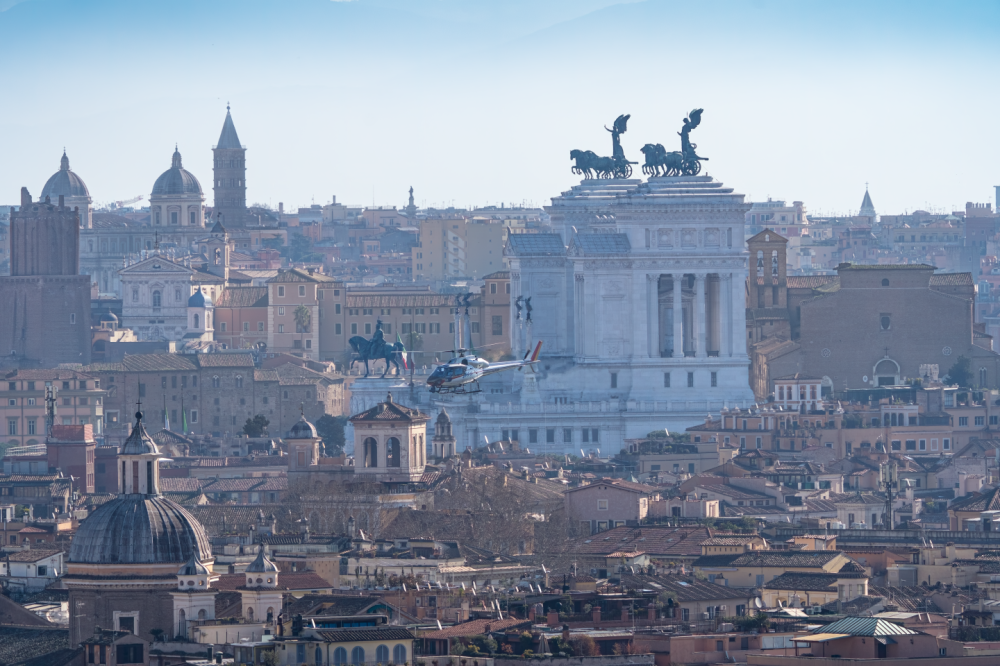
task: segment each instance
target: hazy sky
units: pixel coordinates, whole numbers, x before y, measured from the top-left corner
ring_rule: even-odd
[[[175,141],[189,170],[199,177],[211,205],[211,153],[230,100],[241,141],[248,146],[248,201],[298,206],[337,200],[353,204],[403,205],[411,184],[421,205],[481,205],[503,201],[544,203],[579,180],[570,173],[569,151],[576,147],[610,155],[610,137],[603,127],[621,113],[633,114],[622,143],[629,158],[639,162],[645,142],[678,149],[681,120],[691,108],[705,107],[703,122],[692,136],[710,174],[756,199],[804,200],[812,212],[848,212],[859,207],[867,181],[880,214],[993,201],[993,185],[1000,184],[997,130],[1000,2],[738,0],[614,2],[610,0],[359,0],[350,3],[324,0],[171,0],[0,0],[0,75],[6,94],[0,120],[0,203],[16,202],[22,184],[36,196],[58,165],[63,145],[97,203],[149,194],[156,176],[169,167]]]

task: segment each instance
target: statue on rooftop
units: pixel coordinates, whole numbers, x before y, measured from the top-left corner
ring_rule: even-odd
[[[569,157],[576,162],[571,169],[572,173],[585,176],[585,178],[617,178],[629,178],[631,174],[631,165],[637,162],[629,162],[625,156],[620,140],[620,135],[627,131],[627,123],[631,114],[622,114],[614,121],[612,129],[604,128],[612,134],[613,152],[612,157],[602,157],[591,151],[572,150]]]
[[[641,150],[645,157],[645,162],[642,168],[645,174],[653,176],[690,176],[697,175],[701,169],[701,161],[707,161],[708,158],[698,156],[696,152],[697,144],[690,142],[690,132],[700,125],[703,109],[693,109],[684,120],[681,132],[681,151],[667,152],[662,144],[645,144]]]
[[[398,361],[398,354],[406,350],[401,343],[385,342],[381,319],[376,322],[375,333],[370,341],[361,336],[353,336],[349,339],[349,343],[357,356],[351,359],[350,367],[353,368],[354,362],[363,362],[365,366],[365,377],[369,376],[370,372],[368,362],[374,360],[385,359],[385,370],[382,375],[383,379],[389,371],[390,364],[394,364],[401,375],[402,369]]]

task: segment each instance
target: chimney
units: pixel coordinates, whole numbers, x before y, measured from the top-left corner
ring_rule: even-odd
[[[279,202],[278,210],[279,214],[283,214],[284,212],[284,207],[283,202]]]

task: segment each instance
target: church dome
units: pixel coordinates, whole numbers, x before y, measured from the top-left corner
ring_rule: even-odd
[[[48,196],[51,202],[56,202],[61,195],[67,198],[72,197],[85,197],[89,199],[89,191],[83,180],[74,172],[70,168],[65,150],[61,160],[60,170],[50,177],[43,187],[41,194],[41,200]]]
[[[278,567],[270,560],[265,556],[265,546],[261,543],[257,556],[253,562],[245,568],[246,573],[270,573],[279,571]]]
[[[155,181],[152,192],[152,196],[193,194],[191,195],[202,195],[203,193],[200,183],[194,175],[182,168],[181,155],[176,148],[173,156],[172,167],[166,171]]]
[[[188,307],[194,307],[198,308],[211,307],[212,303],[211,299],[205,294],[201,288],[190,297],[188,301]]]
[[[160,454],[158,447],[152,438],[147,433],[141,421],[142,417],[142,412],[136,412],[135,416],[138,421],[121,449],[120,456],[133,455],[141,455]]]
[[[72,563],[101,564],[155,564],[188,562],[194,555],[200,562],[213,560],[211,545],[203,527],[189,512],[175,502],[161,496],[122,495],[97,508],[81,525],[73,539],[68,561]]]
[[[306,420],[303,413],[297,422],[292,427],[288,433],[286,439],[314,439],[318,437],[315,426]]]

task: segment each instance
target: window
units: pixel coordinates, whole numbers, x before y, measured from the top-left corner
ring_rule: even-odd
[[[152,295],[153,307],[156,308],[161,307],[162,296],[160,290],[155,290]]]
[[[298,289],[298,294],[300,297],[304,297],[306,295],[306,291],[305,286],[299,286]]]
[[[193,210],[189,214],[189,224],[192,225],[196,225],[196,214]]]
[[[142,644],[120,644],[116,646],[116,662],[119,664],[140,664],[144,662],[144,652]],[[120,618],[123,622],[126,618]],[[134,618],[128,618],[130,621]]]
[[[608,509],[608,500],[606,499],[599,499],[598,502],[598,510],[601,511],[607,511]]]
[[[967,427],[968,425],[968,417],[959,417],[959,426],[962,427]]]
[[[944,438],[942,441],[942,446],[943,450],[950,450],[950,438]]]
[[[503,336],[503,319],[502,315],[493,315],[492,318],[492,336]],[[492,285],[495,287],[495,283]]]
[[[284,286],[279,285],[278,288],[278,296],[283,298],[285,294],[285,290]]]
[[[889,330],[891,326],[891,317],[889,313],[881,313],[880,318],[881,330]]]
[[[17,435],[17,418],[8,418],[8,435],[13,436]]]
[[[357,646],[353,648],[351,655],[351,663],[356,666],[362,666],[365,662],[365,652],[364,648],[360,646]],[[304,661],[304,658],[300,661]]]
[[[241,375],[237,375],[235,379],[236,384],[236,388],[242,388],[243,386],[243,378]]]
[[[263,332],[264,330],[264,321],[259,321],[257,327],[258,332]]]
[[[215,388],[219,388],[221,384],[220,377],[216,375],[212,377],[212,387]]]
[[[284,324],[279,324],[278,327],[278,333],[284,333]]]
[[[340,323],[336,323],[335,326],[335,334],[337,335],[341,335],[342,333],[342,326]]]
[[[690,387],[694,387],[694,373],[689,371],[688,373],[687,371],[687,386]]]
[[[358,327],[357,323],[351,323],[351,335],[357,335],[358,331]],[[409,332],[407,324],[403,324],[403,333],[405,334]]]
[[[278,314],[279,316],[283,316],[285,313],[285,308],[280,306],[278,308]]]
[[[495,282],[491,282],[490,285],[490,293],[492,294],[496,294],[497,292],[497,285]]]
[[[889,285],[889,280],[886,278],[881,280],[881,286],[886,287],[890,286]]]
[[[711,371],[711,387],[716,387],[718,386],[717,379],[717,372],[713,371],[712,373]]]
[[[665,372],[664,375],[664,380],[663,384],[665,388],[670,388],[671,384],[671,377],[669,372]]]
[[[385,645],[379,645],[376,649],[376,661],[381,664],[389,664],[389,648]]]
[[[916,441],[914,440],[906,440],[905,443],[905,450],[908,451],[915,451],[916,449]]]
[[[546,431],[546,443],[555,443],[555,432],[556,432],[554,428],[547,428]]]
[[[618,384],[618,373],[613,371],[610,375],[610,388],[617,388]]]
[[[538,440],[538,430],[533,428],[528,430],[529,436],[529,443],[533,444],[537,444]]]
[[[687,622],[690,620],[690,610],[687,608],[682,608],[681,612],[682,614],[682,621]]]
[[[190,419],[191,423],[197,423],[198,421],[198,411],[196,410],[191,410],[190,413]],[[266,403],[266,399],[265,397],[265,401]]]
[[[401,644],[397,644],[393,649],[393,663],[399,666],[407,662],[407,651],[405,646]]]
[[[974,418],[974,422],[976,426],[984,426],[985,424],[985,417],[983,416],[975,416]]]
[[[571,443],[573,440],[573,432],[571,428],[563,428],[563,443]]]
[[[480,333],[480,323],[478,322],[473,321],[472,323],[471,321],[471,333],[476,334]]]
[[[926,449],[926,440],[924,439],[920,439],[918,443],[918,450],[923,451],[927,450]]]

